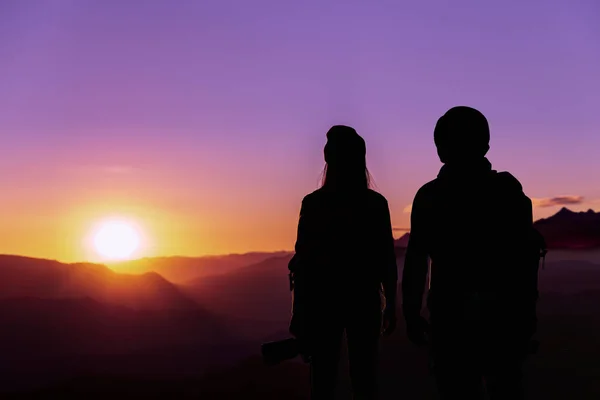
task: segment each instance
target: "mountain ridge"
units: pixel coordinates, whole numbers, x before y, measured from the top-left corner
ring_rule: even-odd
[[[537,220],[534,225],[545,238],[548,248],[561,249],[593,249],[600,248],[600,213],[590,209],[586,211],[575,212],[563,206],[556,214],[549,217]]]
[[[284,250],[275,252],[254,252],[196,257],[180,256],[149,257],[117,263],[108,264],[113,268],[118,271],[137,274],[145,272],[153,271],[157,272],[167,280],[176,284],[185,284],[196,279],[230,272],[237,269],[260,262],[272,257],[280,256],[285,257],[292,253]]]
[[[33,297],[50,299],[67,298],[82,298],[89,297],[97,301],[108,304],[123,305],[137,310],[144,309],[195,309],[198,305],[180,292],[180,289],[156,272],[150,272],[139,275],[118,273],[104,265],[89,263],[78,263],[68,264],[53,260],[9,255],[0,255],[0,299]]]

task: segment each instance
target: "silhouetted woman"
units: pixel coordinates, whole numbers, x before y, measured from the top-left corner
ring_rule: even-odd
[[[395,329],[397,271],[389,209],[385,197],[370,189],[370,176],[366,166],[366,144],[353,128],[345,126],[333,126],[328,132],[324,153],[326,164],[322,187],[304,198],[302,202],[294,257],[289,265],[294,284],[293,315],[289,330],[304,344],[311,361],[311,374],[312,400],[333,399],[334,395],[342,337],[346,334],[353,392],[356,399],[375,399],[377,390],[376,368],[380,333],[389,334]],[[382,322],[382,287],[386,298]]]

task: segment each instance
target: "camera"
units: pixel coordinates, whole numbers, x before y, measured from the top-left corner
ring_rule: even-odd
[[[267,365],[277,365],[284,361],[289,360],[301,355],[305,362],[309,361],[307,357],[303,354],[302,347],[298,339],[294,338],[287,338],[287,339],[265,343],[261,345],[261,352],[263,360]]]

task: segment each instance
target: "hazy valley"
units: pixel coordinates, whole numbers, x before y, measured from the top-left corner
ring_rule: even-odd
[[[146,259],[114,265],[74,264],[12,256],[0,256],[0,352],[4,361],[0,368],[0,391],[7,396],[59,395],[63,398],[115,398],[133,396],[148,398],[185,398],[200,395],[205,398],[305,399],[307,388],[307,371],[304,365],[292,361],[273,368],[264,367],[258,357],[260,342],[286,337],[290,306],[287,265],[292,253],[276,253],[256,253],[215,257]],[[528,361],[529,390],[545,399],[593,399],[600,395],[600,312],[596,309],[600,301],[600,235],[595,213],[573,213],[563,210],[555,216],[537,223],[538,228],[549,238],[550,250],[544,269],[540,269],[540,353]],[[386,400],[410,394],[412,398],[433,398],[433,387],[426,368],[426,354],[407,343],[401,324],[396,334],[382,343],[382,384]],[[401,273],[407,236],[396,241],[398,264]],[[343,382],[340,392],[347,391],[347,382]]]

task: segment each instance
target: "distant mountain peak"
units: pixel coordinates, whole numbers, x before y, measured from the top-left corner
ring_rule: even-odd
[[[535,225],[545,238],[549,248],[578,249],[589,249],[600,248],[600,212],[596,212],[591,209],[584,211],[575,212],[563,206],[556,214],[547,218],[536,221]]]
[[[600,216],[600,212],[597,212],[592,209],[588,209],[587,211],[574,211],[567,208],[563,206],[557,213],[553,215],[541,220],[551,220],[558,217],[563,218],[584,218],[584,219],[592,217]]]
[[[562,207],[558,212],[557,214],[573,214],[575,213],[566,207]]]

